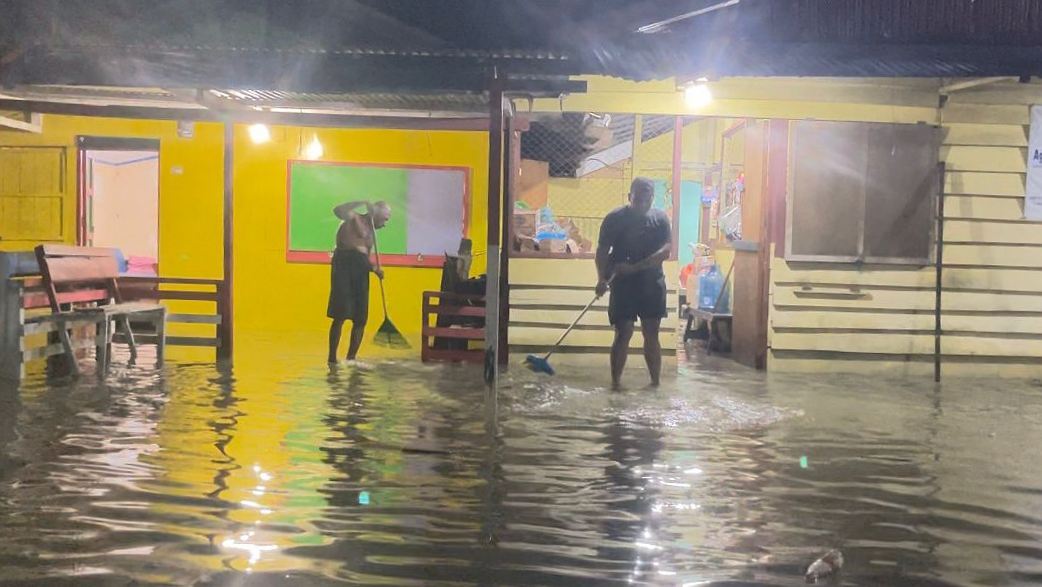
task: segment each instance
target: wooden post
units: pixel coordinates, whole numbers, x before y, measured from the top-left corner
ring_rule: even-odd
[[[233,353],[234,332],[233,321],[233,299],[234,265],[233,243],[234,225],[234,124],[227,121],[224,125],[224,191],[223,214],[223,280],[218,289],[218,312],[222,319],[218,327],[219,341],[216,352],[217,360],[231,360]]]
[[[8,279],[6,267],[0,266],[0,326],[0,372],[0,379],[6,379],[16,381],[20,380],[22,376],[22,352],[20,342],[24,321],[24,314],[21,301],[21,288],[19,283]],[[0,254],[0,265],[7,255]]]
[[[625,205],[628,197],[628,193],[631,186],[629,182],[639,176],[638,165],[638,156],[642,142],[643,124],[643,116],[639,114],[634,114],[634,125],[633,129],[631,163],[630,176],[623,194],[621,194],[622,200],[622,205]]]
[[[486,335],[485,339],[486,351],[484,377],[486,384],[494,385],[498,375],[498,357],[500,317],[499,307],[500,285],[500,225],[502,186],[503,144],[503,125],[504,121],[503,100],[503,81],[494,70],[489,86],[489,143],[487,233]]]
[[[934,382],[941,382],[941,367],[942,347],[941,343],[942,333],[942,307],[943,273],[944,211],[944,199],[945,165],[942,161],[938,166],[939,184],[938,191],[936,230],[936,252],[935,275],[935,327],[934,332],[935,342],[934,365]]]
[[[683,125],[682,117],[676,116],[674,122],[674,129],[672,161],[672,181],[671,185],[672,197],[672,229],[673,237],[672,242],[671,259],[679,259],[680,208],[681,204],[682,176],[682,151],[683,143],[682,139]]]
[[[515,129],[515,119],[511,107],[507,117],[505,147],[503,154],[503,199],[501,233],[500,288],[499,294],[500,314],[498,358],[499,365],[507,365],[509,358],[509,349],[508,338],[510,311],[509,300],[509,259],[513,245],[512,216],[520,157],[519,135]]]
[[[24,375],[24,361],[21,343],[24,330],[25,313],[22,300],[23,287],[21,282],[12,280],[14,276],[35,274],[39,271],[34,252],[0,252],[0,379],[20,380]]]

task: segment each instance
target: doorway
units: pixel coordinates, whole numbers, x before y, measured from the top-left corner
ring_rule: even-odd
[[[80,136],[78,140],[79,211],[78,218],[78,243],[86,246],[118,248],[122,256],[121,273],[152,275],[158,274],[159,243],[159,141],[152,139],[133,139]]]

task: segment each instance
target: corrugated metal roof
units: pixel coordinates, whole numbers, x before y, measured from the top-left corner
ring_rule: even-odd
[[[271,90],[233,89],[212,89],[199,93],[194,90],[169,90],[157,88],[135,88],[45,85],[11,88],[0,93],[23,99],[95,104],[132,105],[185,108],[219,106],[224,102],[226,107],[294,110],[336,113],[376,111],[425,112],[448,115],[463,114],[486,116],[488,110],[487,95],[480,93],[397,94],[385,93],[308,93]]]
[[[350,91],[427,94],[443,89],[476,91],[482,88],[488,69],[495,64],[514,74],[603,74],[635,79],[665,78],[674,75],[761,76],[956,76],[1042,74],[1042,0],[749,0],[659,29],[655,34],[636,33],[641,26],[719,3],[715,0],[525,0],[521,2],[502,0],[230,0],[219,2],[197,0],[157,3],[146,12],[133,0],[64,0],[59,3],[10,0],[17,8],[9,13],[25,18],[25,26],[7,27],[35,45],[5,72],[8,83],[179,85],[190,87],[260,87],[313,92]]]
[[[962,44],[1038,45],[1042,40],[1042,0],[857,0],[842,2],[823,2],[819,0],[772,0],[768,2],[748,2],[743,4],[742,18],[751,18],[765,26],[770,42],[817,42],[954,43]]]
[[[47,51],[56,53],[67,52],[79,52],[122,54],[158,53],[173,54],[185,54],[206,53],[214,56],[318,56],[435,58],[458,59],[530,60],[559,61],[568,60],[569,56],[561,52],[518,48],[480,49],[447,48],[437,49],[426,49],[403,47],[271,47],[190,44],[178,45],[156,43],[138,44],[84,43],[45,44]]]
[[[736,44],[683,49],[664,45],[641,53],[619,52],[604,58],[615,65],[618,76],[636,79],[661,78],[677,75],[690,77],[775,76],[868,77],[960,77],[1042,75],[1042,47],[985,47],[910,45],[867,45],[802,43]]]
[[[291,108],[337,108],[428,111],[480,113],[487,113],[487,96],[479,93],[400,94],[384,93],[309,93],[268,90],[233,90],[211,90],[212,94],[219,98],[233,101],[242,105],[251,106]]]

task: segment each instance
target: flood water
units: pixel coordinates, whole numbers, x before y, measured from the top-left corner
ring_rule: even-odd
[[[0,391],[0,580],[2,585],[660,585],[799,585],[808,564],[832,547],[842,550],[846,564],[832,585],[1022,585],[1042,582],[1042,388],[1037,383],[897,381],[866,377],[767,376],[719,361],[682,361],[681,374],[658,390],[640,389],[641,371],[633,371],[631,391],[608,392],[603,371],[564,365],[553,380],[512,368],[497,398],[486,393],[477,368],[374,361],[373,369],[345,367],[331,373],[317,358],[261,346],[241,353],[233,372],[205,364],[170,363],[161,371],[116,365],[104,384],[89,374],[77,382],[47,382],[40,374]]]

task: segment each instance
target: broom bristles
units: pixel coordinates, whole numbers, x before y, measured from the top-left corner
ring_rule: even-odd
[[[374,344],[387,348],[398,349],[407,349],[411,348],[408,342],[405,338],[390,321],[385,320],[376,333],[373,340]]]

